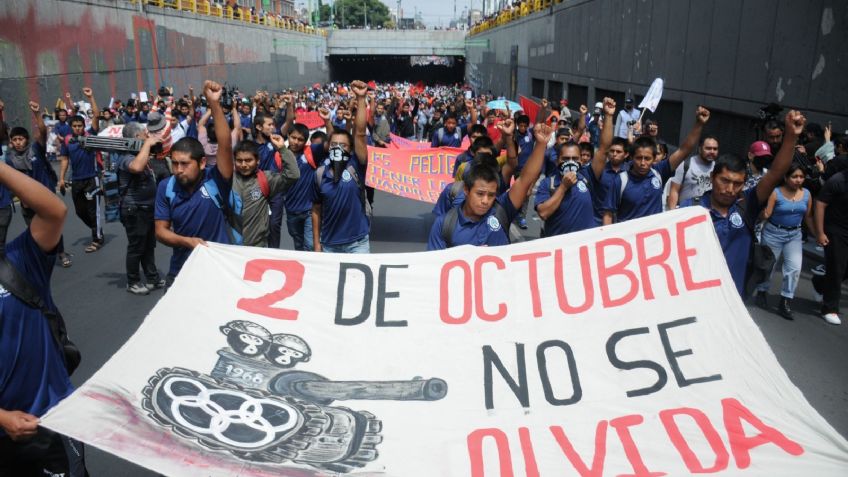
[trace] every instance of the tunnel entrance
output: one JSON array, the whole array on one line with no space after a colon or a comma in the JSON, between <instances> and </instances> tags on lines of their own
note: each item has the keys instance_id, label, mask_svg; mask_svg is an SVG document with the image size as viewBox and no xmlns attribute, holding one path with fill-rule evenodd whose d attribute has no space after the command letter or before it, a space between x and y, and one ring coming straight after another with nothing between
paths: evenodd
<instances>
[{"instance_id":1,"label":"tunnel entrance","mask_svg":"<svg viewBox=\"0 0 848 477\"><path fill-rule=\"evenodd\" d=\"M437 64L421 64L429 61L422 61L420 57L413 57L406 55L330 55L328 59L331 81L347 82L358 79L366 81L374 80L378 82L385 82L408 81L414 83L422 81L426 84L442 84L463 83L465 72L465 58L461 56L440 57L451 61L440 61L451 65ZM413 65L413 58L419 64Z\"/></svg>"}]
</instances>

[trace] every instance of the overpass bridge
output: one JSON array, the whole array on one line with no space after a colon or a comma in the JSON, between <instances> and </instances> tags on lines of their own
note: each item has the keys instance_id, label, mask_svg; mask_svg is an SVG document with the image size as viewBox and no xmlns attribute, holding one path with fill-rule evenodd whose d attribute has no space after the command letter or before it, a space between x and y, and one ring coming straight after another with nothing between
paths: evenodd
<instances>
[{"instance_id":1,"label":"overpass bridge","mask_svg":"<svg viewBox=\"0 0 848 477\"><path fill-rule=\"evenodd\" d=\"M337 55L408 55L423 56L427 55L444 56L465 56L465 31L435 30L333 30L328 33L327 44L327 52L328 56Z\"/></svg>"},{"instance_id":2,"label":"overpass bridge","mask_svg":"<svg viewBox=\"0 0 848 477\"><path fill-rule=\"evenodd\" d=\"M465 74L466 39L464 31L436 30L333 30L328 33L327 42L327 62L332 80L345 81L364 78L390 82L408 80L430 83L449 83L462 82Z\"/></svg>"}]
</instances>

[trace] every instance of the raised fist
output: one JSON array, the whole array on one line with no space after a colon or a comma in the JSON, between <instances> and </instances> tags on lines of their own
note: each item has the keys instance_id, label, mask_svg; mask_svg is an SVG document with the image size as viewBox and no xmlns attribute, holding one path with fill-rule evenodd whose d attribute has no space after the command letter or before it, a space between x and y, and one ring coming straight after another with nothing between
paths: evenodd
<instances>
[{"instance_id":1,"label":"raised fist","mask_svg":"<svg viewBox=\"0 0 848 477\"><path fill-rule=\"evenodd\" d=\"M90 98L93 96L93 92L91 88L89 87L84 87L82 90L84 96L88 98Z\"/></svg>"},{"instance_id":2,"label":"raised fist","mask_svg":"<svg viewBox=\"0 0 848 477\"><path fill-rule=\"evenodd\" d=\"M356 80L351 83L351 89L358 99L359 98L364 97L367 93L368 88L366 83L360 80Z\"/></svg>"},{"instance_id":3,"label":"raised fist","mask_svg":"<svg viewBox=\"0 0 848 477\"><path fill-rule=\"evenodd\" d=\"M32 112L37 114L38 113L40 109L40 105L36 102L32 101L29 101L29 107Z\"/></svg>"},{"instance_id":4,"label":"raised fist","mask_svg":"<svg viewBox=\"0 0 848 477\"><path fill-rule=\"evenodd\" d=\"M799 111L795 110L791 110L786 114L785 121L785 130L792 133L796 136L800 136L802 134L804 127L806 123L806 119L804 115Z\"/></svg>"},{"instance_id":5,"label":"raised fist","mask_svg":"<svg viewBox=\"0 0 848 477\"><path fill-rule=\"evenodd\" d=\"M285 147L285 143L284 139L281 135L275 134L270 135L270 140L273 145L276 149L281 149Z\"/></svg>"},{"instance_id":6,"label":"raised fist","mask_svg":"<svg viewBox=\"0 0 848 477\"><path fill-rule=\"evenodd\" d=\"M543 123L539 123L534 126L533 132L536 142L546 145L549 141L554 131L549 125Z\"/></svg>"},{"instance_id":7,"label":"raised fist","mask_svg":"<svg viewBox=\"0 0 848 477\"><path fill-rule=\"evenodd\" d=\"M515 129L515 125L513 119L506 119L495 126L503 135L508 136L512 136Z\"/></svg>"},{"instance_id":8,"label":"raised fist","mask_svg":"<svg viewBox=\"0 0 848 477\"><path fill-rule=\"evenodd\" d=\"M585 104L581 104L578 109L579 113L582 115L584 115L588 113L588 108Z\"/></svg>"},{"instance_id":9,"label":"raised fist","mask_svg":"<svg viewBox=\"0 0 848 477\"><path fill-rule=\"evenodd\" d=\"M710 111L706 108L700 105L696 111L696 120L702 125L706 124L710 117Z\"/></svg>"},{"instance_id":10,"label":"raised fist","mask_svg":"<svg viewBox=\"0 0 848 477\"><path fill-rule=\"evenodd\" d=\"M222 94L223 89L221 85L214 81L206 80L203 86L203 93L207 100L211 102L219 102Z\"/></svg>"},{"instance_id":11,"label":"raised fist","mask_svg":"<svg viewBox=\"0 0 848 477\"><path fill-rule=\"evenodd\" d=\"M330 119L330 111L326 108L322 107L318 109L319 116L325 121Z\"/></svg>"},{"instance_id":12,"label":"raised fist","mask_svg":"<svg viewBox=\"0 0 848 477\"><path fill-rule=\"evenodd\" d=\"M605 97L603 101L603 108L605 115L612 116L615 114L616 106L616 102L611 98Z\"/></svg>"}]
</instances>

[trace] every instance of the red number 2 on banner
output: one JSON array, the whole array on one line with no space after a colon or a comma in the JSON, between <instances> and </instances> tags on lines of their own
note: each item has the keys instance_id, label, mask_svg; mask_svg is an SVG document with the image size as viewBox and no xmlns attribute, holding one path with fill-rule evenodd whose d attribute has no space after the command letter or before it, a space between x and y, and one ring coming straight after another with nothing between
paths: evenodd
<instances>
[{"instance_id":1,"label":"red number 2 on banner","mask_svg":"<svg viewBox=\"0 0 848 477\"><path fill-rule=\"evenodd\" d=\"M285 281L282 288L257 298L240 298L237 304L237 308L252 313L283 320L296 320L298 316L298 310L274 307L273 305L294 295L302 286L305 269L300 262L289 260L254 259L245 264L244 280L255 282L260 282L266 271L278 271L284 273Z\"/></svg>"}]
</instances>

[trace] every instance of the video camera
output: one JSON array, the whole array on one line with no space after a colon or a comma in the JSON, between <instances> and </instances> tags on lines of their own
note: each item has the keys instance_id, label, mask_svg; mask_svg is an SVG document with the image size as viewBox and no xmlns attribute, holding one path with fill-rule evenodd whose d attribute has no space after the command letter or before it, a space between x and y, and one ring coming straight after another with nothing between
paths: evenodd
<instances>
[{"instance_id":1,"label":"video camera","mask_svg":"<svg viewBox=\"0 0 848 477\"><path fill-rule=\"evenodd\" d=\"M222 89L221 101L221 105L223 109L227 110L231 110L234 106L235 100L235 96L237 92L237 87L229 87L225 84Z\"/></svg>"}]
</instances>

